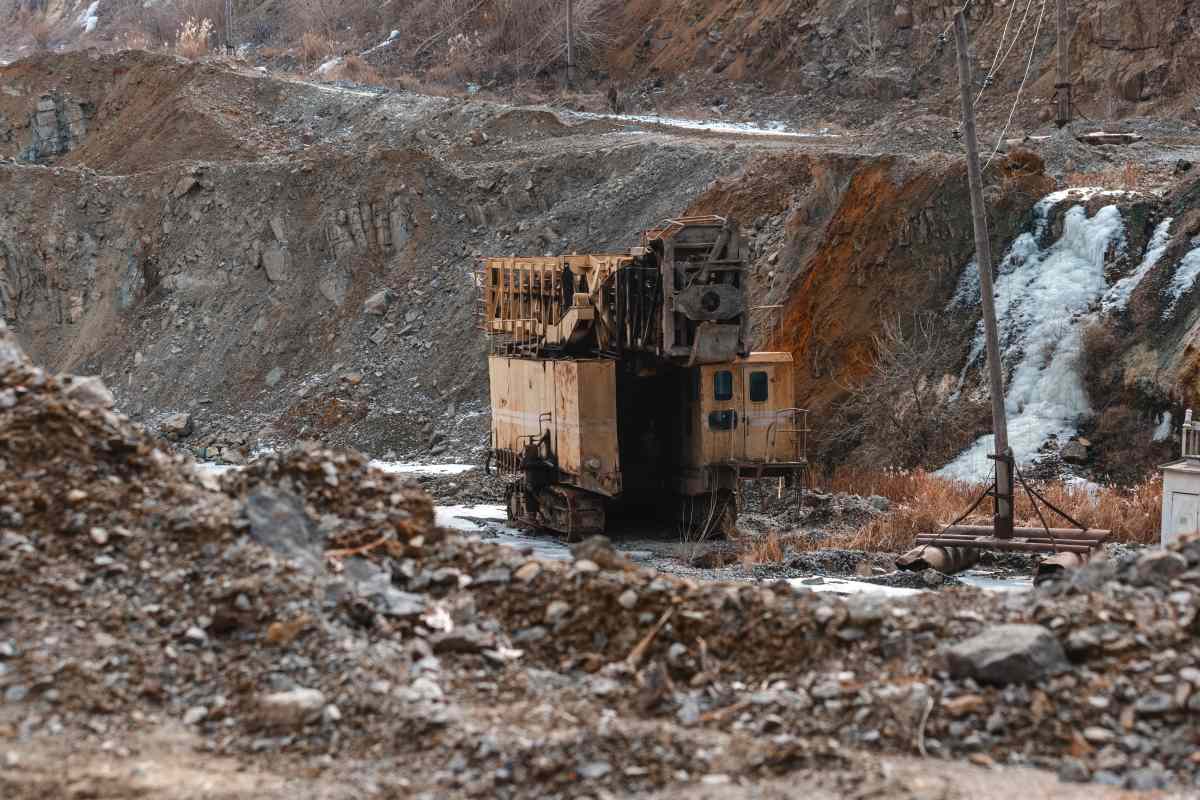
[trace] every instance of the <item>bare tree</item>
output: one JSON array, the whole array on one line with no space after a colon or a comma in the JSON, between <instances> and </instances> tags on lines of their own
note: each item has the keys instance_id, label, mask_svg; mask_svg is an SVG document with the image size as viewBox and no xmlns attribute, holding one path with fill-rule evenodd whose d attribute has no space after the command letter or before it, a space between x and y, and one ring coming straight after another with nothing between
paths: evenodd
<instances>
[{"instance_id":1,"label":"bare tree","mask_svg":"<svg viewBox=\"0 0 1200 800\"><path fill-rule=\"evenodd\" d=\"M951 371L962 355L960 343L949 334L949 326L936 314L916 313L910 317L888 320L874 338L867 377L846 388L849 396L841 408L842 422L833 438L844 449L857 448L859 456L874 463L900 467L929 466L954 454L970 440L987 406L980 399L961 396Z\"/></svg>"},{"instance_id":2,"label":"bare tree","mask_svg":"<svg viewBox=\"0 0 1200 800\"><path fill-rule=\"evenodd\" d=\"M848 28L848 33L853 44L867 59L868 68L873 72L877 67L882 44L880 36L880 22L881 14L876 7L878 0L859 0L856 5L860 15L857 25Z\"/></svg>"}]
</instances>

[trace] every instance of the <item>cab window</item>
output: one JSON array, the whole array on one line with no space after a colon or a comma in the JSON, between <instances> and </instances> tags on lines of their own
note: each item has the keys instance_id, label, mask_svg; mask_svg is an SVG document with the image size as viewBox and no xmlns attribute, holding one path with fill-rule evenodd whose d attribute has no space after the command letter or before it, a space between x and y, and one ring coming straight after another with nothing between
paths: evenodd
<instances>
[{"instance_id":1,"label":"cab window","mask_svg":"<svg viewBox=\"0 0 1200 800\"><path fill-rule=\"evenodd\" d=\"M768 373L764 371L755 371L750 374L749 383L749 397L750 401L755 403L766 402L769 396L769 382Z\"/></svg>"},{"instance_id":2,"label":"cab window","mask_svg":"<svg viewBox=\"0 0 1200 800\"><path fill-rule=\"evenodd\" d=\"M733 379L732 372L727 370L722 370L714 373L714 399L717 401L728 401L732 399L733 395Z\"/></svg>"},{"instance_id":3,"label":"cab window","mask_svg":"<svg viewBox=\"0 0 1200 800\"><path fill-rule=\"evenodd\" d=\"M708 416L708 426L710 430L717 431L728 431L737 428L737 412L731 410L711 411Z\"/></svg>"}]
</instances>

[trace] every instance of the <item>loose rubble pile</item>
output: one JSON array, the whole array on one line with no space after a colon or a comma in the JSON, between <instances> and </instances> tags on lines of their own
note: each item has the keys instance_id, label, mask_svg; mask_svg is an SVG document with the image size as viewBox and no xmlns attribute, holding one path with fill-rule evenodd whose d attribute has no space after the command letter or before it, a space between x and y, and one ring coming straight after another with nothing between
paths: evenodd
<instances>
[{"instance_id":1,"label":"loose rubble pile","mask_svg":"<svg viewBox=\"0 0 1200 800\"><path fill-rule=\"evenodd\" d=\"M28 365L6 333L0 334L0 754L0 794L8 796L95 796L98 788L27 782L20 754L42 742L63 742L128 758L137 735L184 724L201 752L341 779L347 796L567 797L696 784L751 783L780 774L830 770L842 796L912 796L877 769L872 751L967 757L980 764L1030 764L1056 769L1062 778L1146 788L1200 782L1200 637L1200 537L1122 565L1100 562L1043 592L1001 595L956 588L898 603L864 595L844 601L779 582L758 585L695 583L634 566L598 538L575 545L570 562L538 562L519 550L464 538L434 527L430 499L411 482L373 469L357 454L312 449L276 455L220 479L200 473L111 410L99 382L52 377Z\"/></svg>"}]
</instances>

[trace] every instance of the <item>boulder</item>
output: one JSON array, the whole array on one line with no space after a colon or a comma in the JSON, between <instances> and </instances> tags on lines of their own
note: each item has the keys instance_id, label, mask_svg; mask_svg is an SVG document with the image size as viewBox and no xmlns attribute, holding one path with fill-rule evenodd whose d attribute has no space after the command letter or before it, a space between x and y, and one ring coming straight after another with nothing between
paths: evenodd
<instances>
[{"instance_id":1,"label":"boulder","mask_svg":"<svg viewBox=\"0 0 1200 800\"><path fill-rule=\"evenodd\" d=\"M67 397L84 406L111 409L115 403L114 396L98 376L68 376L66 379L68 383L64 393Z\"/></svg>"},{"instance_id":2,"label":"boulder","mask_svg":"<svg viewBox=\"0 0 1200 800\"><path fill-rule=\"evenodd\" d=\"M258 718L265 726L275 728L296 728L319 718L326 702L324 694L317 690L298 687L293 690L262 695L258 701Z\"/></svg>"},{"instance_id":3,"label":"boulder","mask_svg":"<svg viewBox=\"0 0 1200 800\"><path fill-rule=\"evenodd\" d=\"M270 486L262 486L249 496L245 503L245 513L250 525L250 537L259 543L289 558L296 558L321 566L325 545L325 538L305 513L303 500L291 491Z\"/></svg>"},{"instance_id":4,"label":"boulder","mask_svg":"<svg viewBox=\"0 0 1200 800\"><path fill-rule=\"evenodd\" d=\"M161 420L159 424L159 430L162 435L178 439L185 438L193 432L194 424L191 415L184 412L180 412L169 415Z\"/></svg>"},{"instance_id":5,"label":"boulder","mask_svg":"<svg viewBox=\"0 0 1200 800\"><path fill-rule=\"evenodd\" d=\"M949 673L956 678L972 678L982 682L999 685L1032 682L1065 671L1069 666L1062 646L1056 636L1040 625L1026 624L1007 624L992 627L975 636L945 650Z\"/></svg>"},{"instance_id":6,"label":"boulder","mask_svg":"<svg viewBox=\"0 0 1200 800\"><path fill-rule=\"evenodd\" d=\"M1135 583L1142 585L1166 583L1188 570L1188 561L1178 553L1164 550L1153 550L1142 555L1137 561L1134 567L1134 573Z\"/></svg>"},{"instance_id":7,"label":"boulder","mask_svg":"<svg viewBox=\"0 0 1200 800\"><path fill-rule=\"evenodd\" d=\"M4 372L25 363L26 359L22 349L4 322L0 320L0 372Z\"/></svg>"},{"instance_id":8,"label":"boulder","mask_svg":"<svg viewBox=\"0 0 1200 800\"><path fill-rule=\"evenodd\" d=\"M369 297L364 303L363 308L364 313L380 316L385 315L394 300L394 296L390 289L385 288Z\"/></svg>"},{"instance_id":9,"label":"boulder","mask_svg":"<svg viewBox=\"0 0 1200 800\"><path fill-rule=\"evenodd\" d=\"M1088 463L1089 459L1089 448L1081 442L1077 441L1070 441L1061 448L1060 455L1064 462L1077 465L1082 465Z\"/></svg>"}]
</instances>

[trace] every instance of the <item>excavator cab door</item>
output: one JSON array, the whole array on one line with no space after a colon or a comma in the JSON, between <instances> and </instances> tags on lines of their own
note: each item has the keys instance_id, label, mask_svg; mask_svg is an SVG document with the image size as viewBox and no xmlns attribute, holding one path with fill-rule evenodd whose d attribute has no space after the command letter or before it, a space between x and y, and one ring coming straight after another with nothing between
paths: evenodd
<instances>
[{"instance_id":1,"label":"excavator cab door","mask_svg":"<svg viewBox=\"0 0 1200 800\"><path fill-rule=\"evenodd\" d=\"M743 448L740 413L742 388L740 371L729 363L703 368L701 381L703 438L706 444L704 456L706 463L722 463L740 459Z\"/></svg>"},{"instance_id":2,"label":"excavator cab door","mask_svg":"<svg viewBox=\"0 0 1200 800\"><path fill-rule=\"evenodd\" d=\"M771 460L771 425L776 421L775 402L777 379L775 366L769 364L749 363L740 366L743 410L741 432L744 444L743 457L746 461L759 462Z\"/></svg>"}]
</instances>

